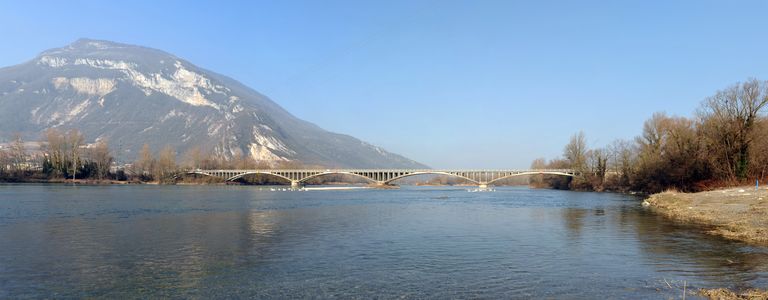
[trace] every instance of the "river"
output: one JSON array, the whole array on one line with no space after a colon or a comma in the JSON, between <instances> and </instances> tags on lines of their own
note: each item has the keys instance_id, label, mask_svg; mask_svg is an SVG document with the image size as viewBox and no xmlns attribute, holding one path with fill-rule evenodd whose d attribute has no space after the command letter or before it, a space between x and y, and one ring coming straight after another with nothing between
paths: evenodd
<instances>
[{"instance_id":1,"label":"river","mask_svg":"<svg viewBox=\"0 0 768 300\"><path fill-rule=\"evenodd\" d=\"M768 250L705 235L701 230L676 224L643 209L638 198L626 195L501 187L492 192L469 192L463 187L403 187L398 190L357 189L353 190L277 191L253 186L160 186L142 185L86 186L21 184L0 186L0 298L344 298L652 298L681 297L684 284L688 290L706 287L768 287Z\"/></svg>"}]
</instances>

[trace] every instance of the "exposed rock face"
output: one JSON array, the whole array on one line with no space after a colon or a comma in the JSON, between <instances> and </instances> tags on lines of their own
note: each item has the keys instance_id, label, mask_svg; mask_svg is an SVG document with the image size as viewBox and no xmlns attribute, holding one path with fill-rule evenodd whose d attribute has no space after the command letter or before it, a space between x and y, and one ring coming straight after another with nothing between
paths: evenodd
<instances>
[{"instance_id":1,"label":"exposed rock face","mask_svg":"<svg viewBox=\"0 0 768 300\"><path fill-rule=\"evenodd\" d=\"M180 154L195 145L227 157L242 155L273 162L289 160L330 167L397 168L423 168L423 165L346 135L328 132L311 123L296 118L265 96L230 78L199 68L184 60L159 50L104 41L81 39L66 47L45 51L31 61L18 65L0 69L0 142L16 133L22 133L27 139L38 140L47 128L76 128L82 131L89 140L108 139L113 148L120 151L121 159L132 160L142 145L147 143L157 150L167 144L175 147Z\"/></svg>"}]
</instances>

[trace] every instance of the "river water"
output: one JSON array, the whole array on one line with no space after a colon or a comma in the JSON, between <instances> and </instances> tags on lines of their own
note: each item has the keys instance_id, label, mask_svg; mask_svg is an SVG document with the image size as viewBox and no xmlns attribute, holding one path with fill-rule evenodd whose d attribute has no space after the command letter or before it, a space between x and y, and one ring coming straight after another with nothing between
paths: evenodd
<instances>
[{"instance_id":1,"label":"river water","mask_svg":"<svg viewBox=\"0 0 768 300\"><path fill-rule=\"evenodd\" d=\"M460 187L404 187L398 190L357 190L277 191L251 186L147 186L0 185L0 298L148 298L167 297L190 298L502 298L653 298L681 297L684 284L688 290L704 287L768 288L768 250L708 236L697 229L675 224L642 209L639 198L624 195L504 187L492 192L470 192Z\"/></svg>"}]
</instances>

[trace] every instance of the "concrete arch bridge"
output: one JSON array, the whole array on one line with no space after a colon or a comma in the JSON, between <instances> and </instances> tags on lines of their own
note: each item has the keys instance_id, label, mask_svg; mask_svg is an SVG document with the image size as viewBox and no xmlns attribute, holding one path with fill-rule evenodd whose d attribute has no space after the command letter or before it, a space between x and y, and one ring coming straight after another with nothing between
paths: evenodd
<instances>
[{"instance_id":1,"label":"concrete arch bridge","mask_svg":"<svg viewBox=\"0 0 768 300\"><path fill-rule=\"evenodd\" d=\"M430 174L435 175L445 175L464 179L477 185L482 188L504 179L517 176L546 174L573 177L578 175L576 171L569 169L538 169L516 170L461 170L403 169L327 169L323 170L311 169L264 169L242 170L207 170L197 169L182 172L188 176L194 174L222 178L228 181L233 181L247 175L258 174L272 176L289 181L294 188L302 186L305 182L313 178L328 175L349 175L363 178L377 185L385 186L396 180L411 176Z\"/></svg>"}]
</instances>

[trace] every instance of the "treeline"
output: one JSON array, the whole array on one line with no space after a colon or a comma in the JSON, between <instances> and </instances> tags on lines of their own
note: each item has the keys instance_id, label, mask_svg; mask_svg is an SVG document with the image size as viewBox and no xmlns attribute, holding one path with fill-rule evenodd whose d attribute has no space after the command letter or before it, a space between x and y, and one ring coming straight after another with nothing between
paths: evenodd
<instances>
[{"instance_id":1,"label":"treeline","mask_svg":"<svg viewBox=\"0 0 768 300\"><path fill-rule=\"evenodd\" d=\"M25 177L29 175L34 167L30 165L29 158L26 152L26 148L20 135L17 134L11 143L6 146L0 148L0 179L7 180Z\"/></svg>"},{"instance_id":2,"label":"treeline","mask_svg":"<svg viewBox=\"0 0 768 300\"><path fill-rule=\"evenodd\" d=\"M686 191L699 191L721 186L748 183L754 183L754 179L765 180L768 164L768 119L762 112L768 102L768 82L752 79L742 83L738 83L716 93L702 102L692 118L671 116L662 112L656 113L644 123L642 134L633 140L617 140L602 148L591 149L587 147L586 138L583 132L575 133L564 148L563 157L551 160L537 159L532 164L532 168L573 168L585 176L571 178L548 176L534 176L531 180L531 185L564 189L657 192L670 188Z\"/></svg>"},{"instance_id":3,"label":"treeline","mask_svg":"<svg viewBox=\"0 0 768 300\"><path fill-rule=\"evenodd\" d=\"M38 151L29 151L21 136L17 134L9 146L0 149L0 179L7 181L22 181L30 179L71 178L113 179L115 175L110 170L113 158L105 141L98 141L94 144L84 145L84 137L76 129L64 132L56 129L48 129L44 135L44 141Z\"/></svg>"},{"instance_id":4,"label":"treeline","mask_svg":"<svg viewBox=\"0 0 768 300\"><path fill-rule=\"evenodd\" d=\"M148 144L144 144L135 162L128 168L131 174L135 174L141 181L157 181L163 183L170 183L180 178L176 177L180 170L210 169L297 169L310 167L294 161L270 161L256 160L251 157L245 156L238 153L230 158L205 150L200 147L193 147L179 156L179 164L177 158L177 153L173 147L167 145L157 153L152 152ZM281 183L273 177L257 176L242 179L250 183L266 184L271 183ZM217 181L217 178L201 177L202 181Z\"/></svg>"},{"instance_id":5,"label":"treeline","mask_svg":"<svg viewBox=\"0 0 768 300\"><path fill-rule=\"evenodd\" d=\"M38 181L62 179L103 180L136 181L171 183L179 179L176 175L182 170L198 169L267 169L272 168L295 169L309 167L292 161L275 162L259 161L238 154L229 159L198 147L192 148L179 156L172 146L167 146L154 153L147 144L143 146L134 162L119 166L115 163L113 154L106 140L99 140L91 144L86 144L84 136L77 130L62 131L54 128L45 131L38 149L31 150L19 134L6 146L0 148L0 181ZM244 179L256 183L275 183L273 178L261 178L257 177ZM203 178L202 181L216 181L216 178Z\"/></svg>"}]
</instances>

